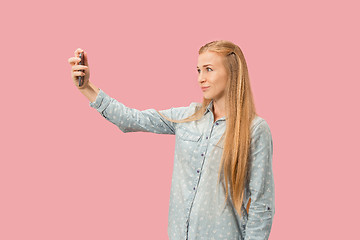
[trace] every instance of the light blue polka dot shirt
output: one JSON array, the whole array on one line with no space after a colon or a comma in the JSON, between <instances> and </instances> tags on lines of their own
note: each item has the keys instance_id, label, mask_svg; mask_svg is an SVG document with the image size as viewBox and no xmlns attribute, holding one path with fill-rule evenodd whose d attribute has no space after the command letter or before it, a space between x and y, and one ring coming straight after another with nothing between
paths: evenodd
<instances>
[{"instance_id":1,"label":"light blue polka dot shirt","mask_svg":"<svg viewBox=\"0 0 360 240\"><path fill-rule=\"evenodd\" d=\"M258 116L253 121L251 131L250 172L250 180L246 187L244 200L242 206L242 218L238 215L232 204L231 195L225 205L225 187L224 182L217 184L218 171L223 149L222 142L216 145L225 130L226 124L224 116L214 122L214 116L212 110L212 101L208 106L201 120L184 123L177 123L169 122L157 113L155 109L139 110L128 107L107 95L101 88L95 101L89 103L91 107L96 109L103 117L115 125L123 132L150 132L160 134L170 134L175 135L175 151L168 217L168 236L170 240L263 240L269 238L272 223L275 212L274 185L272 166L273 149L271 131L266 121ZM201 103L191 102L189 106L172 108L159 111L169 118L178 120L183 119L191 115ZM251 197L249 212L247 214L246 207Z\"/></svg>"}]
</instances>

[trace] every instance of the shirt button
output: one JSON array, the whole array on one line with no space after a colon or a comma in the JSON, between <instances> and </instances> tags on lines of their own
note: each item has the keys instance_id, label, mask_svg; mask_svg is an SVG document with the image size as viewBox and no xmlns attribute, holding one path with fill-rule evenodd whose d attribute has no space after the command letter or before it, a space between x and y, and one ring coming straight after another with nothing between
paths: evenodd
<instances>
[{"instance_id":1,"label":"shirt button","mask_svg":"<svg viewBox=\"0 0 360 240\"><path fill-rule=\"evenodd\" d=\"M220 123L216 122L216 126L217 125Z\"/></svg>"},{"instance_id":2,"label":"shirt button","mask_svg":"<svg viewBox=\"0 0 360 240\"><path fill-rule=\"evenodd\" d=\"M205 138L208 139L208 137Z\"/></svg>"},{"instance_id":3,"label":"shirt button","mask_svg":"<svg viewBox=\"0 0 360 240\"><path fill-rule=\"evenodd\" d=\"M199 173L199 170L197 170L197 173Z\"/></svg>"},{"instance_id":4,"label":"shirt button","mask_svg":"<svg viewBox=\"0 0 360 240\"><path fill-rule=\"evenodd\" d=\"M195 190L195 187L192 189Z\"/></svg>"},{"instance_id":5,"label":"shirt button","mask_svg":"<svg viewBox=\"0 0 360 240\"><path fill-rule=\"evenodd\" d=\"M203 152L201 155L202 156L204 156Z\"/></svg>"}]
</instances>

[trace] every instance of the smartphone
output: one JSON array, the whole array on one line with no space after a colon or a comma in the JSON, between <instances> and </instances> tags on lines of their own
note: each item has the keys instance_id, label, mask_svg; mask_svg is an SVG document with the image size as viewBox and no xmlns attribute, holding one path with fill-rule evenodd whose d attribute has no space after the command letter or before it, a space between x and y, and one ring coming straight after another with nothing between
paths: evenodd
<instances>
[{"instance_id":1,"label":"smartphone","mask_svg":"<svg viewBox=\"0 0 360 240\"><path fill-rule=\"evenodd\" d=\"M84 65L84 52L80 52L79 54L79 58L81 59L79 63L79 65ZM84 81L84 76L78 76L79 86L79 87L83 85ZM86 70L80 70L79 71L83 72Z\"/></svg>"}]
</instances>

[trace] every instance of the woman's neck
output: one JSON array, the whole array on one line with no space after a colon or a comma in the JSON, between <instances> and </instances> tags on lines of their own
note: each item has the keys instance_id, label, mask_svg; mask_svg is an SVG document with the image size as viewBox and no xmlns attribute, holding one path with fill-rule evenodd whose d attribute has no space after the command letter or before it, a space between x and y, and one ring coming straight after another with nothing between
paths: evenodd
<instances>
[{"instance_id":1,"label":"woman's neck","mask_svg":"<svg viewBox=\"0 0 360 240\"><path fill-rule=\"evenodd\" d=\"M221 100L213 100L213 106L214 122L220 118L225 116L225 103L224 99L219 99Z\"/></svg>"}]
</instances>

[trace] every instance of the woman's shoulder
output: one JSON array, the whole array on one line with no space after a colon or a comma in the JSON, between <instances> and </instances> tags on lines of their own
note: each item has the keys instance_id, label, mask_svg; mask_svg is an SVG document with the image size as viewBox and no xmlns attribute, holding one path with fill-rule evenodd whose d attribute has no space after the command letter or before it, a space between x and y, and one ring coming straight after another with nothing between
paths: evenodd
<instances>
[{"instance_id":1,"label":"woman's shoulder","mask_svg":"<svg viewBox=\"0 0 360 240\"><path fill-rule=\"evenodd\" d=\"M251 131L253 135L257 132L261 132L266 131L270 133L271 134L270 128L269 125L265 119L257 115L256 115L252 122L251 127Z\"/></svg>"},{"instance_id":2,"label":"woman's shoulder","mask_svg":"<svg viewBox=\"0 0 360 240\"><path fill-rule=\"evenodd\" d=\"M194 101L190 103L188 107L189 107L189 113L192 114L199 110L202 106L202 103L198 102L194 102Z\"/></svg>"}]
</instances>

